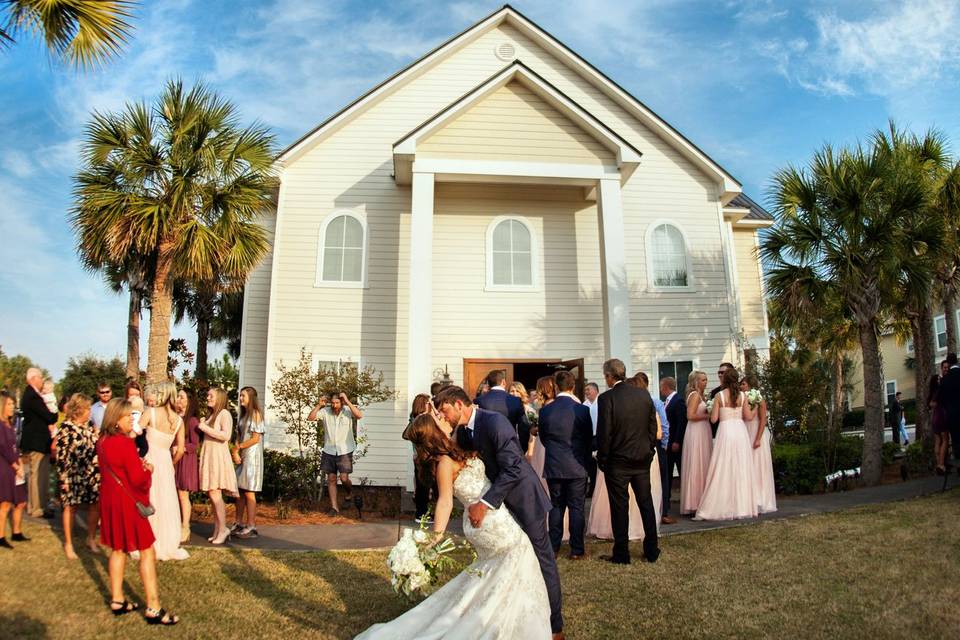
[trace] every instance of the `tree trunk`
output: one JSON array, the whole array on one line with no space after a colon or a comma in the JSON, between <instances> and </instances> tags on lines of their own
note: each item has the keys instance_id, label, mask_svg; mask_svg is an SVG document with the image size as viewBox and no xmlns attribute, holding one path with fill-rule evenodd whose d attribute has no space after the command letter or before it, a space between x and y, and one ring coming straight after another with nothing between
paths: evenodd
<instances>
[{"instance_id":1,"label":"tree trunk","mask_svg":"<svg viewBox=\"0 0 960 640\"><path fill-rule=\"evenodd\" d=\"M947 335L947 349L948 353L958 353L958 331L956 301L955 292L949 289L945 291L944 300L944 310ZM928 316L930 315L928 310Z\"/></svg>"},{"instance_id":2,"label":"tree trunk","mask_svg":"<svg viewBox=\"0 0 960 640\"><path fill-rule=\"evenodd\" d=\"M864 438L861 470L863 478L867 485L878 485L881 480L882 469L881 452L884 429L883 381L878 339L873 321L859 324L859 338L862 354L864 386Z\"/></svg>"},{"instance_id":3,"label":"tree trunk","mask_svg":"<svg viewBox=\"0 0 960 640\"><path fill-rule=\"evenodd\" d=\"M142 303L140 294L134 290L130 290L129 296L128 325L127 329L128 337L126 365L126 374L127 378L139 381L140 365L140 324Z\"/></svg>"},{"instance_id":4,"label":"tree trunk","mask_svg":"<svg viewBox=\"0 0 960 640\"><path fill-rule=\"evenodd\" d=\"M829 422L828 442L834 443L840 432L843 414L843 353L834 355L833 361L832 384L832 412Z\"/></svg>"},{"instance_id":5,"label":"tree trunk","mask_svg":"<svg viewBox=\"0 0 960 640\"><path fill-rule=\"evenodd\" d=\"M206 381L207 377L208 359L207 355L209 336L210 322L206 319L197 319L197 346L195 376L198 381Z\"/></svg>"},{"instance_id":6,"label":"tree trunk","mask_svg":"<svg viewBox=\"0 0 960 640\"><path fill-rule=\"evenodd\" d=\"M921 305L916 314L913 326L915 391L917 412L916 431L915 437L916 441L923 442L931 431L931 413L926 401L929 390L930 375L936 370L934 361L936 349L932 323L932 311L928 305Z\"/></svg>"},{"instance_id":7,"label":"tree trunk","mask_svg":"<svg viewBox=\"0 0 960 640\"><path fill-rule=\"evenodd\" d=\"M169 380L168 365L173 282L171 274L173 264L172 255L172 242L161 243L158 254L152 288L147 377L147 384L163 382Z\"/></svg>"}]
</instances>

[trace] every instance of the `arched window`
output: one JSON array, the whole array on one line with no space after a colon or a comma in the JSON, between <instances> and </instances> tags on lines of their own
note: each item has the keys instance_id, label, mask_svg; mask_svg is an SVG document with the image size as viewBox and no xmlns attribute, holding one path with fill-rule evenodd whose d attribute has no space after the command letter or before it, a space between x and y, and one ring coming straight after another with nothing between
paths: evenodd
<instances>
[{"instance_id":1,"label":"arched window","mask_svg":"<svg viewBox=\"0 0 960 640\"><path fill-rule=\"evenodd\" d=\"M655 288L684 288L690 285L689 262L685 238L678 227L667 222L653 224L647 234L647 249L650 284Z\"/></svg>"},{"instance_id":2,"label":"arched window","mask_svg":"<svg viewBox=\"0 0 960 640\"><path fill-rule=\"evenodd\" d=\"M524 219L513 217L502 217L494 220L487 229L487 288L507 290L528 290L537 286L536 261L536 244L534 235L528 223Z\"/></svg>"},{"instance_id":3,"label":"arched window","mask_svg":"<svg viewBox=\"0 0 960 640\"><path fill-rule=\"evenodd\" d=\"M366 226L363 220L351 213L334 213L321 225L316 285L348 286L362 286L365 280L365 262Z\"/></svg>"}]
</instances>

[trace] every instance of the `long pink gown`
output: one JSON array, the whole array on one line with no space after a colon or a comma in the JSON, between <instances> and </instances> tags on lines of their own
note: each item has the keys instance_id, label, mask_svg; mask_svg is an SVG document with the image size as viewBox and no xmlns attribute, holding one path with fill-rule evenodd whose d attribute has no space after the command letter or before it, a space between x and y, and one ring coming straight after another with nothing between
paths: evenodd
<instances>
[{"instance_id":1,"label":"long pink gown","mask_svg":"<svg viewBox=\"0 0 960 640\"><path fill-rule=\"evenodd\" d=\"M587 521L586 534L600 539L613 540L613 535L609 501L603 472L597 469L596 484ZM644 540L644 534L640 511L632 487L628 487L629 521L628 536L630 540ZM656 514L657 528L659 532L662 509L662 488L658 460L654 455L650 469L650 483Z\"/></svg>"},{"instance_id":2,"label":"long pink gown","mask_svg":"<svg viewBox=\"0 0 960 640\"><path fill-rule=\"evenodd\" d=\"M757 517L758 513L758 502L756 494L752 443L743 416L746 395L740 391L739 405L732 408L726 400L725 391L715 395L715 401L720 402L719 416L720 420L703 494L695 518L697 520L725 520Z\"/></svg>"},{"instance_id":3,"label":"long pink gown","mask_svg":"<svg viewBox=\"0 0 960 640\"><path fill-rule=\"evenodd\" d=\"M754 477L754 483L759 513L771 513L777 511L776 495L772 459L770 430L765 427L761 440L760 446L753 449ZM754 418L746 422L749 434L751 446L755 440L759 425L759 412Z\"/></svg>"},{"instance_id":4,"label":"long pink gown","mask_svg":"<svg viewBox=\"0 0 960 640\"><path fill-rule=\"evenodd\" d=\"M680 474L681 478L681 488L680 492L681 514L695 513L699 507L703 492L714 446L711 425L707 418L700 420L689 420L687 426L682 446ZM706 412L706 405L702 398L695 392L691 392L687 398L687 407L695 396L699 401L699 408L700 412Z\"/></svg>"}]
</instances>

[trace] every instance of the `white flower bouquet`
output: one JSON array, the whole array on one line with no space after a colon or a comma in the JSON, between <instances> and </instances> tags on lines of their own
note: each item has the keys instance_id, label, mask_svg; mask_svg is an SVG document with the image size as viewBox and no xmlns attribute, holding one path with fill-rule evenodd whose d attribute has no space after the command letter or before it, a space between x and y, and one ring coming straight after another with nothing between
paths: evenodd
<instances>
[{"instance_id":1,"label":"white flower bouquet","mask_svg":"<svg viewBox=\"0 0 960 640\"><path fill-rule=\"evenodd\" d=\"M747 392L747 399L751 406L754 407L758 406L763 400L763 396L758 389L752 389Z\"/></svg>"},{"instance_id":2,"label":"white flower bouquet","mask_svg":"<svg viewBox=\"0 0 960 640\"><path fill-rule=\"evenodd\" d=\"M706 406L706 411L708 415L712 413L712 409L714 405L714 399L712 398L708 400L707 400L705 404Z\"/></svg>"},{"instance_id":3,"label":"white flower bouquet","mask_svg":"<svg viewBox=\"0 0 960 640\"><path fill-rule=\"evenodd\" d=\"M419 530L407 529L388 555L387 565L391 572L391 583L396 593L412 600L428 595L446 569L456 567L460 563L450 555L458 549L473 549L468 543L457 543L451 537L444 538L437 542L431 542L431 536L423 528L424 519Z\"/></svg>"}]
</instances>

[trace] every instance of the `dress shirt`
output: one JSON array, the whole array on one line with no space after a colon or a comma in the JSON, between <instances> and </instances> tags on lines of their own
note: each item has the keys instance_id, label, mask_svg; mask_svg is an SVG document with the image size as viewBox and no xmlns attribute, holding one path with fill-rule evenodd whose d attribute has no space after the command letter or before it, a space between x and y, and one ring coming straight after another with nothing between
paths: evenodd
<instances>
[{"instance_id":1,"label":"dress shirt","mask_svg":"<svg viewBox=\"0 0 960 640\"><path fill-rule=\"evenodd\" d=\"M670 426L666 416L665 403L658 398L653 397L651 395L655 408L660 419L662 431L661 446L665 449L668 447Z\"/></svg>"},{"instance_id":2,"label":"dress shirt","mask_svg":"<svg viewBox=\"0 0 960 640\"><path fill-rule=\"evenodd\" d=\"M474 406L472 412L467 424L465 426L469 432L471 440L473 439L474 435L474 431L475 423L477 412L477 408ZM487 502L481 498L479 501L491 509L496 509Z\"/></svg>"},{"instance_id":3,"label":"dress shirt","mask_svg":"<svg viewBox=\"0 0 960 640\"><path fill-rule=\"evenodd\" d=\"M568 392L562 392L558 394L558 398L562 396L568 397L568 398L572 399L579 404L582 402L573 394Z\"/></svg>"},{"instance_id":4,"label":"dress shirt","mask_svg":"<svg viewBox=\"0 0 960 640\"><path fill-rule=\"evenodd\" d=\"M598 416L598 404L596 401L592 401L586 400L583 404L589 408L591 418L592 422L593 434L595 437L597 432Z\"/></svg>"},{"instance_id":5,"label":"dress shirt","mask_svg":"<svg viewBox=\"0 0 960 640\"><path fill-rule=\"evenodd\" d=\"M353 452L356 447L353 429L355 419L349 407L343 406L339 414L334 413L332 408L326 407L321 411L320 418L324 427L324 438L325 442L323 451L329 455L345 455Z\"/></svg>"},{"instance_id":6,"label":"dress shirt","mask_svg":"<svg viewBox=\"0 0 960 640\"><path fill-rule=\"evenodd\" d=\"M91 410L91 419L96 427L99 429L101 427L104 415L106 404L99 401L92 405Z\"/></svg>"}]
</instances>

